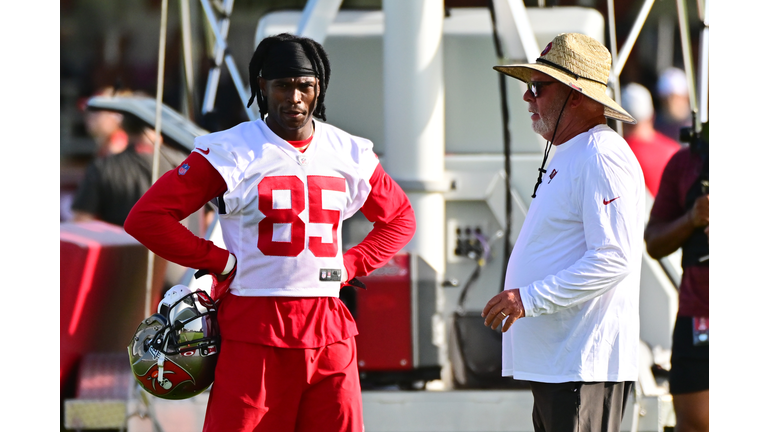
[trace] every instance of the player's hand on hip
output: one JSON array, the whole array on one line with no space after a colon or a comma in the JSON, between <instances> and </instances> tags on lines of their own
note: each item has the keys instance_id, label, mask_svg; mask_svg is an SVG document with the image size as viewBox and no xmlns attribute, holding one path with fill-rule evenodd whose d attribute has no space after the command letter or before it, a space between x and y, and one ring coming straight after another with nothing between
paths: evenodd
<instances>
[{"instance_id":1,"label":"player's hand on hip","mask_svg":"<svg viewBox=\"0 0 768 432\"><path fill-rule=\"evenodd\" d=\"M212 279L211 296L213 300L217 302L222 299L229 290L229 288L237 272L237 262L236 257L232 254L230 254L230 259L227 264L227 268L225 268L225 274L214 274ZM234 266L230 269L228 268Z\"/></svg>"},{"instance_id":2,"label":"player's hand on hip","mask_svg":"<svg viewBox=\"0 0 768 432\"><path fill-rule=\"evenodd\" d=\"M506 332L516 320L525 315L524 307L520 298L519 289L515 288L516 289L506 290L491 298L483 310L481 316L485 318L484 324L495 330L504 322L501 332Z\"/></svg>"}]
</instances>

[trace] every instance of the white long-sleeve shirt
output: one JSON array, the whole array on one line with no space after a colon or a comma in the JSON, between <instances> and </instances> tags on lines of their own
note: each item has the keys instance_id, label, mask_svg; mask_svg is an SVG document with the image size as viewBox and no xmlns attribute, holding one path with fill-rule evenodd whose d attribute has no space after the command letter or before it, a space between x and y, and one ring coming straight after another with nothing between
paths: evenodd
<instances>
[{"instance_id":1,"label":"white long-sleeve shirt","mask_svg":"<svg viewBox=\"0 0 768 432\"><path fill-rule=\"evenodd\" d=\"M530 208L508 264L504 289L519 288L526 316L518 320L503 337L503 375L538 382L599 381L635 381L638 372L639 316L639 289L645 207L645 187L641 167L625 141L607 125L599 125L558 146Z\"/></svg>"}]
</instances>

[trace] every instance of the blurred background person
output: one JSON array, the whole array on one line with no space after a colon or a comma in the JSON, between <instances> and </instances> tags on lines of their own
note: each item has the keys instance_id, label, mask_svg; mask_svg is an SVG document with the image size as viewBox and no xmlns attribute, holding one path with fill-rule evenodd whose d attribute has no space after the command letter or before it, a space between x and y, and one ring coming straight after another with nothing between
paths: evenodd
<instances>
[{"instance_id":1,"label":"blurred background person","mask_svg":"<svg viewBox=\"0 0 768 432\"><path fill-rule=\"evenodd\" d=\"M123 114L118 112L102 110L92 110L87 108L87 101L93 96L130 96L132 92L126 89L120 89L119 85L103 87L95 92L91 96L82 98L77 101L77 109L82 115L83 126L88 139L95 146L93 150L74 158L70 157L66 158L62 161L60 183L60 222L73 221L74 215L71 208L77 189L82 181L87 167L94 159L101 159L122 152L128 146L128 135L122 127Z\"/></svg>"},{"instance_id":2,"label":"blurred background person","mask_svg":"<svg viewBox=\"0 0 768 432\"><path fill-rule=\"evenodd\" d=\"M122 126L128 136L128 144L123 152L94 160L86 170L85 176L76 193L72 206L73 220L77 222L96 219L116 225L122 226L128 214L133 206L152 184L152 164L156 132L150 125L130 114L123 114ZM159 174L161 175L179 164L186 155L177 150L163 144L160 136L161 148Z\"/></svg>"},{"instance_id":3,"label":"blurred background person","mask_svg":"<svg viewBox=\"0 0 768 432\"><path fill-rule=\"evenodd\" d=\"M128 137L122 126L123 114L117 112L104 110L91 110L83 108L85 126L88 133L94 140L96 144L96 158L101 158L122 152L128 146ZM114 87L105 87L93 94L93 96L128 96L132 93L127 90L118 90ZM85 105L86 101L81 104Z\"/></svg>"},{"instance_id":4,"label":"blurred background person","mask_svg":"<svg viewBox=\"0 0 768 432\"><path fill-rule=\"evenodd\" d=\"M101 157L96 157L88 166L76 192L72 206L72 222L84 222L92 220L99 220L122 227L131 209L152 184L152 169L156 132L152 126L132 114L122 113L122 127L127 137L127 145L122 152ZM159 176L177 167L187 155L169 144L163 144L163 137L160 136ZM157 257L154 265L164 273L164 290L178 283L186 269L180 266ZM184 225L189 228L190 223L185 218ZM101 110L111 114L113 111Z\"/></svg>"},{"instance_id":5,"label":"blurred background person","mask_svg":"<svg viewBox=\"0 0 768 432\"><path fill-rule=\"evenodd\" d=\"M690 106L687 79L684 71L678 68L670 67L663 71L658 80L656 91L659 102L659 111L656 117L654 125L656 130L677 141L680 142L680 128L691 126L691 110Z\"/></svg>"},{"instance_id":6,"label":"blurred background person","mask_svg":"<svg viewBox=\"0 0 768 432\"><path fill-rule=\"evenodd\" d=\"M128 139L127 135L121 126L123 117L121 113L99 110L100 111L86 110L84 114L85 125L89 135L93 137L97 144L97 148L96 157L101 158L122 152L128 144Z\"/></svg>"},{"instance_id":7,"label":"blurred background person","mask_svg":"<svg viewBox=\"0 0 768 432\"><path fill-rule=\"evenodd\" d=\"M624 138L635 155L643 171L646 186L653 197L657 194L663 170L670 159L681 147L678 142L661 133L654 128L654 120L655 116L652 98L650 91L640 84L630 83L622 89L621 99L623 107L637 120L637 124L623 124Z\"/></svg>"},{"instance_id":8,"label":"blurred background person","mask_svg":"<svg viewBox=\"0 0 768 432\"><path fill-rule=\"evenodd\" d=\"M658 193L653 205L645 234L647 252L653 258L660 259L682 248L682 263L683 272L679 290L679 307L673 332L669 390L672 396L676 419L675 432L705 431L709 430L709 273L709 200L708 131L706 141L692 140L691 144L675 154L664 169Z\"/></svg>"}]
</instances>

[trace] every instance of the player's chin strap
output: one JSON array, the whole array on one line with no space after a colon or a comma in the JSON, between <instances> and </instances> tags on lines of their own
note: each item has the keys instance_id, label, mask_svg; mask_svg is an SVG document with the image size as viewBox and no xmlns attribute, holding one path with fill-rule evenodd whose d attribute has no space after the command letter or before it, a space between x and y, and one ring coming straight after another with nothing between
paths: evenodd
<instances>
[{"instance_id":1,"label":"player's chin strap","mask_svg":"<svg viewBox=\"0 0 768 432\"><path fill-rule=\"evenodd\" d=\"M559 115L554 129L553 134L552 141L548 141L546 146L544 155L541 167L538 170L539 172L537 181L535 185L533 194L531 198L536 198L536 193L539 186L542 182L542 175L548 171L544 168L553 143L555 139L558 126L562 115L567 104L573 90L572 88L567 96Z\"/></svg>"}]
</instances>

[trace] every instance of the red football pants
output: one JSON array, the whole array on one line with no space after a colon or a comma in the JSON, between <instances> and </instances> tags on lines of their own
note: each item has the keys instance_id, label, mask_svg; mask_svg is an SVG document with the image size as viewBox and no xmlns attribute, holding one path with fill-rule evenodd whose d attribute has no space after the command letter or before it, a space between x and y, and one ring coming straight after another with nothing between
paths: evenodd
<instances>
[{"instance_id":1,"label":"red football pants","mask_svg":"<svg viewBox=\"0 0 768 432\"><path fill-rule=\"evenodd\" d=\"M266 431L363 432L362 398L357 366L356 344L353 337L324 347L307 349L295 348L280 348L227 340L223 340L215 373L215 379L210 393L203 432Z\"/></svg>"}]
</instances>

